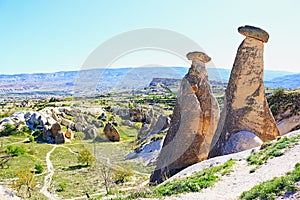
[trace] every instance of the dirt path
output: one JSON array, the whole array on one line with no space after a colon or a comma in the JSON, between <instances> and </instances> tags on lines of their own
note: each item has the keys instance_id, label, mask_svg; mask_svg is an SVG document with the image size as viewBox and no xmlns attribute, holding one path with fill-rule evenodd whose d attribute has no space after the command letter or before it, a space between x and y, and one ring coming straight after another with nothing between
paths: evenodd
<instances>
[{"instance_id":1,"label":"dirt path","mask_svg":"<svg viewBox=\"0 0 300 200\"><path fill-rule=\"evenodd\" d=\"M98 154L97 158L100 158L106 160L108 165L110 166L114 166L118 167L123 168L122 166L116 164L112 164L110 160L110 158L102 156L99 156ZM136 170L132 170L134 173L147 176L150 176L152 174L149 174L137 171Z\"/></svg>"},{"instance_id":2,"label":"dirt path","mask_svg":"<svg viewBox=\"0 0 300 200\"><path fill-rule=\"evenodd\" d=\"M57 197L49 192L48 189L50 186L54 172L54 168L50 159L51 154L53 153L56 148L56 146L54 146L51 151L48 152L46 156L47 169L49 174L45 176L44 183L44 185L40 191L43 195L44 195L49 199L54 200L58 199Z\"/></svg>"},{"instance_id":3,"label":"dirt path","mask_svg":"<svg viewBox=\"0 0 300 200\"><path fill-rule=\"evenodd\" d=\"M268 160L266 164L263 165L253 173L249 173L250 169L255 168L252 166L248 166L245 160L238 161L233 167L233 172L226 176L222 177L222 179L213 186L209 188L205 189L200 193L193 193L183 194L178 197L173 197L165 198L170 200L195 199L207 200L216 199L232 200L236 199L240 196L242 192L250 189L254 186L264 181L272 179L274 177L282 176L294 169L295 164L300 162L300 145L298 145L285 152L283 156L273 158Z\"/></svg>"},{"instance_id":4,"label":"dirt path","mask_svg":"<svg viewBox=\"0 0 300 200\"><path fill-rule=\"evenodd\" d=\"M70 153L77 155L79 153L74 151L70 148L65 146L59 146L61 147L69 150Z\"/></svg>"}]
</instances>

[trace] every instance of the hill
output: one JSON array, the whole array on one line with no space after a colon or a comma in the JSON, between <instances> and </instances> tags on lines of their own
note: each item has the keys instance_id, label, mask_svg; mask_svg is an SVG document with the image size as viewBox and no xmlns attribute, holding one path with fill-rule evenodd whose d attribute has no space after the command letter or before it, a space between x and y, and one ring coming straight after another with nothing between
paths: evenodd
<instances>
[{"instance_id":1,"label":"hill","mask_svg":"<svg viewBox=\"0 0 300 200\"><path fill-rule=\"evenodd\" d=\"M91 95L105 93L114 91L138 89L148 86L153 78L170 78L181 79L187 72L188 68L184 67L148 67L146 68L121 68L99 69L90 69L78 71L64 71L52 73L14 74L16 75L10 75L0 74L0 95L4 96L37 95L51 95L68 96L76 94L81 95ZM275 71L265 70L265 79L268 87L276 88L284 83L285 88L293 88L297 86L297 82L300 82L300 78L299 75L284 71ZM230 70L221 68L208 68L209 79L224 82L228 81L230 74Z\"/></svg>"},{"instance_id":2,"label":"hill","mask_svg":"<svg viewBox=\"0 0 300 200\"><path fill-rule=\"evenodd\" d=\"M275 88L279 88L281 87L287 89L295 89L300 87L300 74L292 74L283 76L275 77L269 81L265 82L266 87Z\"/></svg>"}]
</instances>

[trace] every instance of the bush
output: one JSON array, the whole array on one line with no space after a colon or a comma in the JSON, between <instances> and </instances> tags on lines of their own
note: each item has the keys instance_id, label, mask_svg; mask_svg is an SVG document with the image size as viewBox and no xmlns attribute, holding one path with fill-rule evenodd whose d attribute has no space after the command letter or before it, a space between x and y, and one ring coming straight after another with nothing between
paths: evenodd
<instances>
[{"instance_id":1,"label":"bush","mask_svg":"<svg viewBox=\"0 0 300 200\"><path fill-rule=\"evenodd\" d=\"M66 101L72 101L74 99L71 97L67 97L63 100Z\"/></svg>"},{"instance_id":2,"label":"bush","mask_svg":"<svg viewBox=\"0 0 300 200\"><path fill-rule=\"evenodd\" d=\"M279 97L283 97L284 95L284 88L276 88L278 89L274 90L273 95Z\"/></svg>"},{"instance_id":3,"label":"bush","mask_svg":"<svg viewBox=\"0 0 300 200\"><path fill-rule=\"evenodd\" d=\"M30 135L29 137L28 135L29 142L34 142L34 136Z\"/></svg>"},{"instance_id":4,"label":"bush","mask_svg":"<svg viewBox=\"0 0 300 200\"><path fill-rule=\"evenodd\" d=\"M276 177L271 180L266 181L259 184L255 186L251 189L242 193L241 198L242 199L250 200L255 199L274 199L278 196L283 194L287 192L292 192L296 190L297 190L294 183L300 179L300 163L296 164L296 165L294 170L286 175L281 177Z\"/></svg>"},{"instance_id":5,"label":"bush","mask_svg":"<svg viewBox=\"0 0 300 200\"><path fill-rule=\"evenodd\" d=\"M28 126L23 126L21 130L26 133L31 134L32 131L30 130Z\"/></svg>"},{"instance_id":6,"label":"bush","mask_svg":"<svg viewBox=\"0 0 300 200\"><path fill-rule=\"evenodd\" d=\"M27 169L22 169L17 173L18 177L17 181L14 182L13 187L17 189L17 190L19 193L21 189L24 188L22 193L24 193L27 195L23 197L26 199L28 199L25 197L31 198L32 192L36 185L36 183L34 179L34 175L29 168L25 168Z\"/></svg>"},{"instance_id":7,"label":"bush","mask_svg":"<svg viewBox=\"0 0 300 200\"><path fill-rule=\"evenodd\" d=\"M18 156L22 155L26 153L26 149L23 147L19 146L9 145L8 147L7 145L6 152L8 154L14 156Z\"/></svg>"},{"instance_id":8,"label":"bush","mask_svg":"<svg viewBox=\"0 0 300 200\"><path fill-rule=\"evenodd\" d=\"M56 192L57 190L57 192L61 192L65 191L66 187L67 189L67 184L64 182L62 182L58 184Z\"/></svg>"},{"instance_id":9,"label":"bush","mask_svg":"<svg viewBox=\"0 0 300 200\"><path fill-rule=\"evenodd\" d=\"M2 137L3 136L7 136L11 135L14 130L15 132L16 127L14 125L10 124L5 124L4 127L5 125L5 129L0 133Z\"/></svg>"},{"instance_id":10,"label":"bush","mask_svg":"<svg viewBox=\"0 0 300 200\"><path fill-rule=\"evenodd\" d=\"M41 174L44 170L44 167L40 164L35 164L35 169L37 174Z\"/></svg>"},{"instance_id":11,"label":"bush","mask_svg":"<svg viewBox=\"0 0 300 200\"><path fill-rule=\"evenodd\" d=\"M288 138L286 137L278 138L278 141L274 142L267 142L262 144L261 149L259 152L254 152L249 155L246 159L249 165L261 165L267 162L267 160L274 157L278 157L283 155L286 150L294 146L298 141L299 138L300 140L300 135L299 135Z\"/></svg>"},{"instance_id":12,"label":"bush","mask_svg":"<svg viewBox=\"0 0 300 200\"><path fill-rule=\"evenodd\" d=\"M117 168L113 169L113 179L116 184L120 184L130 181L130 179L133 174L132 170L128 169L130 170L126 169L126 170L122 168Z\"/></svg>"},{"instance_id":13,"label":"bush","mask_svg":"<svg viewBox=\"0 0 300 200\"><path fill-rule=\"evenodd\" d=\"M279 112L279 108L277 104L272 104L271 106L270 104L270 109L273 115L277 115Z\"/></svg>"}]
</instances>

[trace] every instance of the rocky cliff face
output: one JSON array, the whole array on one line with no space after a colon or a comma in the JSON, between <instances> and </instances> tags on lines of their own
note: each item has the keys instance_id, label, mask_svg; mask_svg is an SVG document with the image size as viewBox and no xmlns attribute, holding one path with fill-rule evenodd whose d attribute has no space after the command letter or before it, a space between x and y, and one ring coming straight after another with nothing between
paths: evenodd
<instances>
[{"instance_id":1,"label":"rocky cliff face","mask_svg":"<svg viewBox=\"0 0 300 200\"><path fill-rule=\"evenodd\" d=\"M260 138L263 141L272 140L279 136L279 132L274 119L268 105L265 95L264 84L263 80L264 66L263 56L264 50L264 46L263 42L267 42L269 37L267 33L261 29L254 27L247 26L238 28L240 33L246 36L246 37L239 47L237 53L226 92L224 107L218 127L212 143L212 149L209 155L210 158L213 157L226 154L233 153L253 147L254 143L259 144L258 139L253 136L253 134ZM240 143L240 131L248 131L243 133L243 134L247 133L247 137L252 139L245 144L244 149L236 146ZM229 140L236 141L230 146L227 144Z\"/></svg>"},{"instance_id":2,"label":"rocky cliff face","mask_svg":"<svg viewBox=\"0 0 300 200\"><path fill-rule=\"evenodd\" d=\"M161 152L158 159L156 168L150 179L150 183L154 185L160 183L167 178L173 175L186 167L206 159L208 154L212 138L217 126L217 124L219 117L219 108L216 100L212 93L206 69L204 63L209 62L211 58L201 52L188 53L187 58L192 61L192 65L189 71L183 79L181 85L175 108L174 109L170 127L165 138Z\"/></svg>"}]
</instances>

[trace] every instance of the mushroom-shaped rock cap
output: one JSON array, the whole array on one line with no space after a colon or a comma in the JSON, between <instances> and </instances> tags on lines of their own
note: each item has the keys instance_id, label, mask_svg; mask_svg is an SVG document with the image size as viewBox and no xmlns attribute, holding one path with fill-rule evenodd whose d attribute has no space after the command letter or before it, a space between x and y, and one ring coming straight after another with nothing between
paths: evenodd
<instances>
[{"instance_id":1,"label":"mushroom-shaped rock cap","mask_svg":"<svg viewBox=\"0 0 300 200\"><path fill-rule=\"evenodd\" d=\"M206 63L210 61L211 59L208 55L203 52L199 52L195 51L196 52L191 52L186 55L186 56L188 59L189 60L199 60L204 63Z\"/></svg>"},{"instance_id":2,"label":"mushroom-shaped rock cap","mask_svg":"<svg viewBox=\"0 0 300 200\"><path fill-rule=\"evenodd\" d=\"M267 41L268 43L269 35L269 34L265 31L263 29L256 27L247 25L245 26L239 27L238 30L239 33L247 37L255 38L256 39L266 43Z\"/></svg>"}]
</instances>

